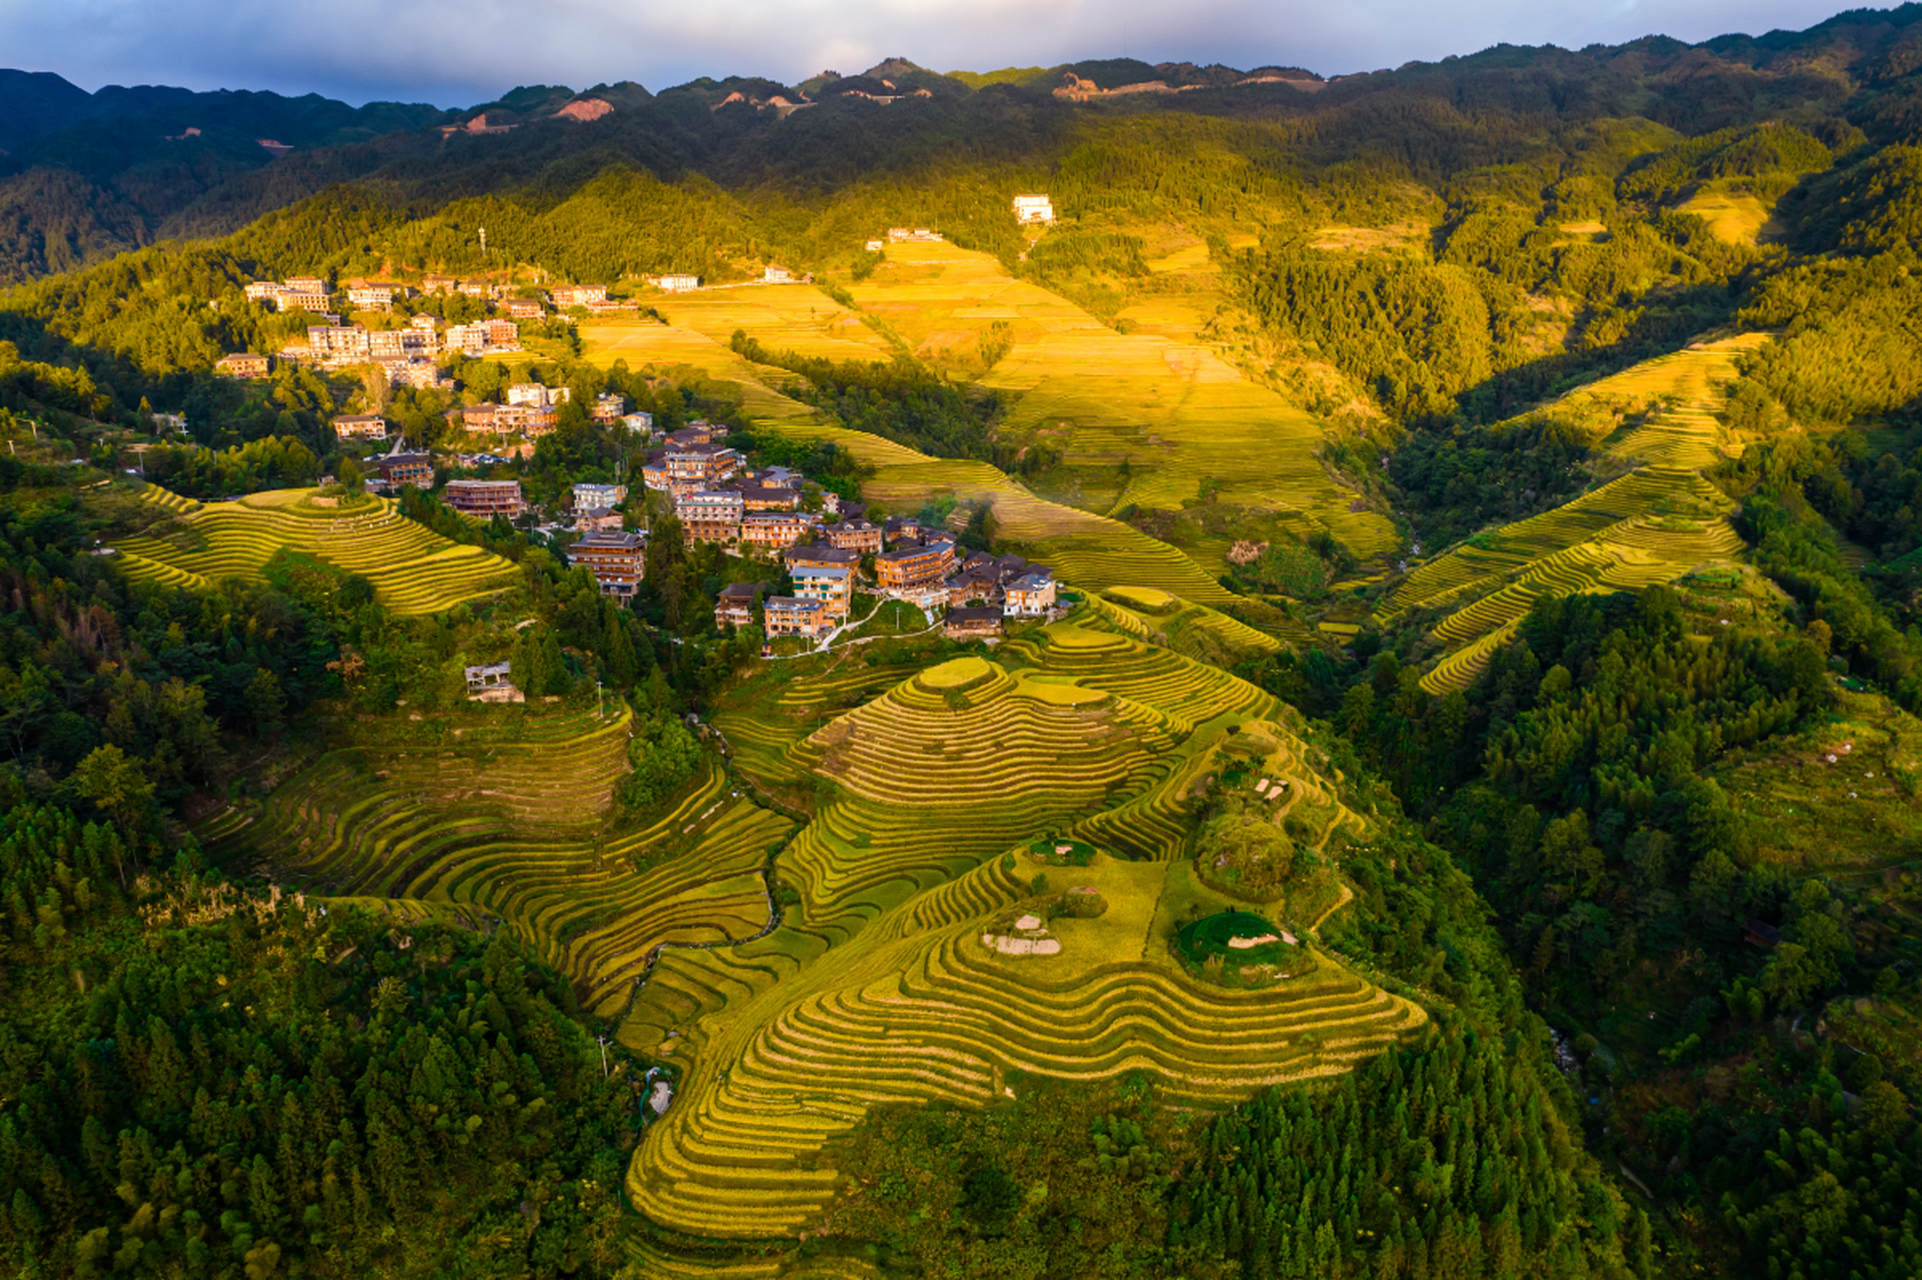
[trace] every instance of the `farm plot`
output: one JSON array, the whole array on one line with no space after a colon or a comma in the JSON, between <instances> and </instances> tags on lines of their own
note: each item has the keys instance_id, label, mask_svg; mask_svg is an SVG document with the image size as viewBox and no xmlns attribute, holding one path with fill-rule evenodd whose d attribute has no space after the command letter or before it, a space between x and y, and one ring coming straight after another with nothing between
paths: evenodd
<instances>
[{"instance_id":1,"label":"farm plot","mask_svg":"<svg viewBox=\"0 0 1922 1280\"><path fill-rule=\"evenodd\" d=\"M598 825L610 803L614 785L627 771L626 752L633 714L623 705L617 714L601 720L592 710L560 715L519 715L507 708L503 724L445 730L425 742L407 741L368 754L377 776L432 805L491 808L518 822L570 827Z\"/></svg>"},{"instance_id":2,"label":"farm plot","mask_svg":"<svg viewBox=\"0 0 1922 1280\"><path fill-rule=\"evenodd\" d=\"M1732 507L1719 491L1692 470L1648 467L1606 484L1562 506L1474 538L1412 571L1376 609L1375 620L1385 624L1413 608L1434 608L1458 597L1487 591L1532 562L1590 540L1615 525L1649 515L1713 523Z\"/></svg>"},{"instance_id":3,"label":"farm plot","mask_svg":"<svg viewBox=\"0 0 1922 1280\"><path fill-rule=\"evenodd\" d=\"M1542 412L1586 428L1602 451L1628 462L1692 469L1710 466L1723 455L1740 456L1746 442L1722 424L1727 385L1737 377L1740 359L1770 341L1767 334L1750 333L1706 343L1697 343L1578 388L1543 407Z\"/></svg>"},{"instance_id":4,"label":"farm plot","mask_svg":"<svg viewBox=\"0 0 1922 1280\"><path fill-rule=\"evenodd\" d=\"M1431 635L1448 648L1439 664L1423 676L1422 687L1433 694L1466 687L1540 597L1637 588L1672 581L1701 566L1729 561L1742 546L1725 514L1731 504L1695 472L1651 467L1634 473L1551 512L1507 526L1418 569L1377 609L1377 621L1391 621L1413 608L1454 608L1433 627Z\"/></svg>"},{"instance_id":5,"label":"farm plot","mask_svg":"<svg viewBox=\"0 0 1922 1280\"><path fill-rule=\"evenodd\" d=\"M731 734L760 719L769 728L737 762L785 779L813 769L835 789L777 861L778 875L801 895L772 934L732 948L664 953L621 1027L623 1043L681 1066L682 1096L646 1136L627 1179L633 1203L660 1227L711 1237L771 1236L803 1230L828 1207L840 1186L828 1144L876 1105L933 1101L980 1105L1006 1093L1017 1071L1088 1080L1132 1070L1153 1071L1168 1095L1193 1105L1225 1105L1264 1085L1343 1071L1421 1024L1426 1015L1319 955L1305 955L1301 973L1266 987L1207 987L1184 976L1167 951L1177 917L1165 887L1179 874L1182 899L1218 908L1227 901L1196 885L1180 855L1197 786L1230 733L1322 828L1366 828L1310 763L1313 752L1273 719L1275 700L1233 676L1127 634L1092 604L1074 616L1004 644L996 662L966 656L923 671L819 724L834 702L869 697L866 677L824 670L784 704L758 698L728 712ZM1107 908L1096 918L1055 920L1055 954L1011 957L984 941L1043 892L1022 860L1038 835L1106 848L1085 866L1049 868L1056 892L1079 886L1099 892ZM1161 608L1163 601L1135 592L1134 603Z\"/></svg>"},{"instance_id":6,"label":"farm plot","mask_svg":"<svg viewBox=\"0 0 1922 1280\"><path fill-rule=\"evenodd\" d=\"M600 820L613 779L625 771L627 716L599 724L589 715L559 715L510 735L498 728L467 731L458 745L411 751L353 748L335 751L249 809L231 808L201 823L196 832L216 859L266 864L313 895L417 903L429 908L474 910L496 919L573 982L585 1008L618 1017L649 953L665 942L709 943L752 938L770 923L770 904L763 873L769 854L792 833L792 822L731 793L722 774L707 771L650 825L634 829L608 828ZM475 790L476 775L496 784Z\"/></svg>"},{"instance_id":7,"label":"farm plot","mask_svg":"<svg viewBox=\"0 0 1922 1280\"><path fill-rule=\"evenodd\" d=\"M865 323L859 313L846 308L812 285L795 284L750 286L707 290L671 296L654 307L674 327L696 331L726 347L737 329L760 341L769 351L791 350L806 356L855 361L889 360L894 348Z\"/></svg>"},{"instance_id":8,"label":"farm plot","mask_svg":"<svg viewBox=\"0 0 1922 1280\"><path fill-rule=\"evenodd\" d=\"M1721 423L1727 388L1742 356L1769 341L1767 335L1753 333L1688 347L1575 390L1540 411L1588 430L1605 454L1645 466L1551 511L1475 537L1410 573L1376 608L1375 621L1389 625L1412 610L1451 610L1432 629L1445 651L1421 683L1432 694L1467 686L1510 635L1537 598L1585 592L1630 589L1674 580L1700 566L1726 562L1740 550L1740 541L1725 517L1733 507L1698 469L1743 450L1744 442Z\"/></svg>"},{"instance_id":9,"label":"farm plot","mask_svg":"<svg viewBox=\"0 0 1922 1280\"><path fill-rule=\"evenodd\" d=\"M1216 610L1191 603L1150 588L1116 586L1091 599L1091 608L1122 631L1147 639L1202 662L1228 666L1252 656L1277 652L1282 646L1278 640Z\"/></svg>"},{"instance_id":10,"label":"farm plot","mask_svg":"<svg viewBox=\"0 0 1922 1280\"><path fill-rule=\"evenodd\" d=\"M941 1102L981 1105L1006 1094L1015 1071L1091 1080L1138 1069L1153 1072L1168 1096L1196 1105L1224 1105L1266 1085L1340 1072L1389 1046L1426 1019L1419 1008L1381 991L1322 956L1306 974L1266 990L1233 990L1196 984L1173 968L1161 939L1142 933L1161 888L1158 874L1101 877L1110 912L1061 933L1075 961L1055 971L1047 958L1010 961L983 944L983 919L1018 907L1028 893L1021 879L1000 858L915 900L809 965L782 954L780 933L761 944L766 967L743 974L716 954L674 957L673 977L660 994L644 989L636 1015L679 1026L692 1013L699 1025L650 1046L684 1064L685 1094L644 1139L627 1181L635 1205L658 1224L690 1233L736 1237L798 1232L827 1209L838 1187L826 1146L875 1105Z\"/></svg>"},{"instance_id":11,"label":"farm plot","mask_svg":"<svg viewBox=\"0 0 1922 1280\"><path fill-rule=\"evenodd\" d=\"M172 583L204 585L230 577L258 579L267 563L282 549L311 555L340 570L367 578L381 602L394 612L407 615L431 613L509 588L519 577L511 562L476 547L456 544L401 515L396 502L372 496L328 499L309 489L265 491L230 502L182 507L153 497L166 491L149 486L140 496L155 506L156 523L148 532L115 542L131 575Z\"/></svg>"},{"instance_id":12,"label":"farm plot","mask_svg":"<svg viewBox=\"0 0 1922 1280\"><path fill-rule=\"evenodd\" d=\"M1114 469L1127 461L1131 478L1114 502L1178 510L1208 483L1217 487L1223 501L1279 512L1300 533L1326 527L1363 558L1393 549L1399 541L1386 518L1354 509L1358 495L1334 483L1316 456L1323 437L1319 423L1301 407L1243 377L1206 346L1169 332L1123 336L1051 293L1007 276L994 258L943 244L897 246L885 267L852 288L858 302L919 348L951 346L999 321L1007 325L1012 347L982 380L1015 399L1006 429L1037 435L1063 451L1069 465Z\"/></svg>"},{"instance_id":13,"label":"farm plot","mask_svg":"<svg viewBox=\"0 0 1922 1280\"><path fill-rule=\"evenodd\" d=\"M717 340L694 330L633 319L582 325L584 343L594 359L690 365L741 388L745 409L762 426L800 437L828 439L878 467L878 476L863 483L863 497L895 509L913 509L940 497L993 504L1003 539L1021 553L1048 563L1062 579L1092 588L1124 583L1159 587L1199 602L1224 601L1231 595L1181 551L1113 520L1039 498L988 463L934 458L877 436L829 424L816 411L768 387L759 370L725 347L726 335Z\"/></svg>"}]
</instances>

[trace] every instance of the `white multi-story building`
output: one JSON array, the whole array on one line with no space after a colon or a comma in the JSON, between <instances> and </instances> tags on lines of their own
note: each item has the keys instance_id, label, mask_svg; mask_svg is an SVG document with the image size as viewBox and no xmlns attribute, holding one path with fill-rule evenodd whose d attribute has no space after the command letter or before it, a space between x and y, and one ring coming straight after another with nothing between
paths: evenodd
<instances>
[{"instance_id":1,"label":"white multi-story building","mask_svg":"<svg viewBox=\"0 0 1922 1280\"><path fill-rule=\"evenodd\" d=\"M1012 208L1018 223L1024 225L1034 224L1051 225L1057 220L1050 198L1045 194L1019 194L1013 197Z\"/></svg>"},{"instance_id":2,"label":"white multi-story building","mask_svg":"<svg viewBox=\"0 0 1922 1280\"><path fill-rule=\"evenodd\" d=\"M335 365L367 362L371 357L368 332L358 324L332 326L310 326L307 331L309 347L314 360L324 365Z\"/></svg>"},{"instance_id":3,"label":"white multi-story building","mask_svg":"<svg viewBox=\"0 0 1922 1280\"><path fill-rule=\"evenodd\" d=\"M567 387L550 387L537 383L511 384L507 391L507 403L511 405L524 405L536 407L553 407L571 400L571 389Z\"/></svg>"},{"instance_id":4,"label":"white multi-story building","mask_svg":"<svg viewBox=\"0 0 1922 1280\"><path fill-rule=\"evenodd\" d=\"M597 508L617 509L627 496L627 487L623 485L598 483L580 483L572 486L573 508L577 513Z\"/></svg>"}]
</instances>

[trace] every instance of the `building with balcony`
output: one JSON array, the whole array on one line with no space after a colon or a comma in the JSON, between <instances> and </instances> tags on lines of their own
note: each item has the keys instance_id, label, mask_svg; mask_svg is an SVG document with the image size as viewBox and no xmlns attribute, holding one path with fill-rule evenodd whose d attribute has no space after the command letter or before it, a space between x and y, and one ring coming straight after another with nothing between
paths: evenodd
<instances>
[{"instance_id":1,"label":"building with balcony","mask_svg":"<svg viewBox=\"0 0 1922 1280\"><path fill-rule=\"evenodd\" d=\"M1031 572L1008 584L1006 588L1004 607L1007 614L1020 617L1034 617L1046 615L1055 605L1057 598L1056 584L1050 575Z\"/></svg>"},{"instance_id":2,"label":"building with balcony","mask_svg":"<svg viewBox=\"0 0 1922 1280\"><path fill-rule=\"evenodd\" d=\"M1051 225L1057 220L1050 197L1045 194L1018 194L1013 197L1012 209L1019 225Z\"/></svg>"},{"instance_id":3,"label":"building with balcony","mask_svg":"<svg viewBox=\"0 0 1922 1280\"><path fill-rule=\"evenodd\" d=\"M790 547L809 538L815 529L814 517L809 513L794 511L761 511L745 513L740 521L739 534L743 543L759 547L776 549Z\"/></svg>"},{"instance_id":4,"label":"building with balcony","mask_svg":"<svg viewBox=\"0 0 1922 1280\"><path fill-rule=\"evenodd\" d=\"M269 371L269 356L246 353L235 353L223 357L214 364L215 372L219 375L243 380L265 378Z\"/></svg>"},{"instance_id":5,"label":"building with balcony","mask_svg":"<svg viewBox=\"0 0 1922 1280\"><path fill-rule=\"evenodd\" d=\"M594 507L617 508L625 501L628 491L625 485L599 483L580 483L572 486L572 507L577 511L583 511Z\"/></svg>"},{"instance_id":6,"label":"building with balcony","mask_svg":"<svg viewBox=\"0 0 1922 1280\"><path fill-rule=\"evenodd\" d=\"M431 487L434 476L434 468L431 454L426 452L392 452L378 460L379 477L394 489L410 484L424 490Z\"/></svg>"},{"instance_id":7,"label":"building with balcony","mask_svg":"<svg viewBox=\"0 0 1922 1280\"><path fill-rule=\"evenodd\" d=\"M792 635L813 638L832 628L833 623L826 617L821 601L772 595L765 601L763 613L765 634L770 637Z\"/></svg>"},{"instance_id":8,"label":"building with balcony","mask_svg":"<svg viewBox=\"0 0 1922 1280\"><path fill-rule=\"evenodd\" d=\"M833 546L863 553L879 554L882 549L882 531L880 527L863 519L842 521L826 527L825 536Z\"/></svg>"},{"instance_id":9,"label":"building with balcony","mask_svg":"<svg viewBox=\"0 0 1922 1280\"><path fill-rule=\"evenodd\" d=\"M951 575L955 560L953 544L943 540L928 545L910 546L876 556L876 572L881 590L892 594L939 586Z\"/></svg>"},{"instance_id":10,"label":"building with balcony","mask_svg":"<svg viewBox=\"0 0 1922 1280\"><path fill-rule=\"evenodd\" d=\"M688 538L695 541L734 541L740 537L744 512L740 495L737 491L700 489L677 494L674 509Z\"/></svg>"},{"instance_id":11,"label":"building with balcony","mask_svg":"<svg viewBox=\"0 0 1922 1280\"><path fill-rule=\"evenodd\" d=\"M593 574L603 595L625 599L633 596L644 577L645 567L644 547L639 534L608 530L597 530L586 534L566 551L569 566L584 566Z\"/></svg>"},{"instance_id":12,"label":"building with balcony","mask_svg":"<svg viewBox=\"0 0 1922 1280\"><path fill-rule=\"evenodd\" d=\"M732 626L739 628L754 624L756 610L767 585L762 582L730 584L722 589L717 598L715 613L715 624L718 629Z\"/></svg>"},{"instance_id":13,"label":"building with balcony","mask_svg":"<svg viewBox=\"0 0 1922 1280\"><path fill-rule=\"evenodd\" d=\"M950 609L943 619L944 633L947 638L962 641L998 637L1002 632L1003 615L1001 607L990 606L986 607Z\"/></svg>"},{"instance_id":14,"label":"building with balcony","mask_svg":"<svg viewBox=\"0 0 1922 1280\"><path fill-rule=\"evenodd\" d=\"M498 514L511 519L520 515L524 507L519 480L485 480L463 479L448 481L441 498L449 507L464 514L486 519Z\"/></svg>"},{"instance_id":15,"label":"building with balcony","mask_svg":"<svg viewBox=\"0 0 1922 1280\"><path fill-rule=\"evenodd\" d=\"M796 597L821 601L825 615L837 622L846 621L851 603L853 574L847 567L814 567L802 566L791 571Z\"/></svg>"}]
</instances>

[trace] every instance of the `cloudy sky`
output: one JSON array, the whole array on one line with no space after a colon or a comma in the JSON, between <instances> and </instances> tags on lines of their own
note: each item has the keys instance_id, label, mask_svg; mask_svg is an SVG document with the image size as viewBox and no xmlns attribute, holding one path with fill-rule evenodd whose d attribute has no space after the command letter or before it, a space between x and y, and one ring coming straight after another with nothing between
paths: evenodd
<instances>
[{"instance_id":1,"label":"cloudy sky","mask_svg":"<svg viewBox=\"0 0 1922 1280\"><path fill-rule=\"evenodd\" d=\"M486 101L519 84L558 83L577 88L630 78L657 90L702 75L753 74L791 83L829 67L850 75L892 54L941 70L984 70L1117 56L1250 66L1282 63L1333 75L1470 52L1501 42L1579 47L1661 33L1692 41L1727 32L1804 28L1844 7L1836 0L1481 0L1446 5L1429 0L788 0L333 0L314 5L263 0L0 0L0 66L59 73L89 91L110 83L316 91L357 103L380 98L460 106Z\"/></svg>"}]
</instances>

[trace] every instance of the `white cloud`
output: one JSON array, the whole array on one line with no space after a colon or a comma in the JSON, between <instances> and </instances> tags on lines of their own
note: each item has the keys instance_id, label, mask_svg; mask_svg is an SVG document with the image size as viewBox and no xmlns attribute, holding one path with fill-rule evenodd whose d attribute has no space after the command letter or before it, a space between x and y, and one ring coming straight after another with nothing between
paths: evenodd
<instances>
[{"instance_id":1,"label":"white cloud","mask_svg":"<svg viewBox=\"0 0 1922 1280\"><path fill-rule=\"evenodd\" d=\"M1657 32L1692 41L1731 31L1812 26L1834 10L1810 0L1683 0L1646 6L1553 0L1486 0L1463 8L1421 0L1366 0L1342 5L1296 0L866 0L547 0L344 0L295 6L258 0L0 0L0 58L23 69L55 71L91 90L108 83L317 91L359 102L378 97L466 106L520 84L559 83L578 87L628 78L657 89L704 75L751 74L792 83L829 67L851 74L893 54L942 70L1038 65L1107 57L1304 66L1331 74L1470 53L1498 42L1578 47Z\"/></svg>"}]
</instances>

